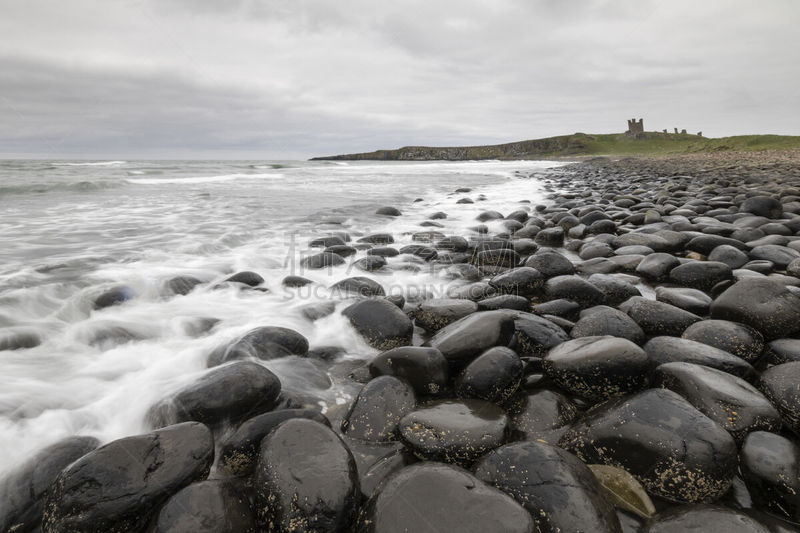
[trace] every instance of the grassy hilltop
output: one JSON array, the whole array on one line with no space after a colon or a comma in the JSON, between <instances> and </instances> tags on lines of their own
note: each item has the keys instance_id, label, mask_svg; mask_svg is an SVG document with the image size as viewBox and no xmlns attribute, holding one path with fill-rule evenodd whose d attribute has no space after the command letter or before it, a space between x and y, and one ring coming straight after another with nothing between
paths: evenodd
<instances>
[{"instance_id":1,"label":"grassy hilltop","mask_svg":"<svg viewBox=\"0 0 800 533\"><path fill-rule=\"evenodd\" d=\"M410 146L392 150L379 150L372 152L321 157L316 157L311 160L468 160L491 159L507 160L536 158L602 155L663 155L667 154L800 148L800 136L752 135L717 138L706 138L695 135L654 132L646 132L636 137L624 133L614 134L575 134L494 145L462 147L438 147Z\"/></svg>"}]
</instances>

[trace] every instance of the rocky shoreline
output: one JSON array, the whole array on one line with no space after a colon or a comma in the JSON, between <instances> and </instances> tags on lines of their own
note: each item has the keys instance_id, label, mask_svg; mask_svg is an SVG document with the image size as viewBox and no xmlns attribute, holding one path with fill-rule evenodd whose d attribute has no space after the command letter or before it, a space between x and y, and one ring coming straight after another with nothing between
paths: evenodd
<instances>
[{"instance_id":1,"label":"rocky shoreline","mask_svg":"<svg viewBox=\"0 0 800 533\"><path fill-rule=\"evenodd\" d=\"M210 352L205 376L150 408L147 418L153 431L104 444L90 437L71 437L44 449L0 482L0 531L152 531L156 532L321 531L394 532L406 531L779 532L800 531L800 220L800 151L703 154L619 159L595 158L549 172L543 180L549 201L537 206L521 195L518 211L499 214L479 191L459 190L460 202L486 204L467 236L438 232L447 212L431 213L408 246L397 246L391 233L359 235L357 229L322 233L308 244L319 252L304 258L304 268L323 269L350 262L362 272L330 288L352 302L341 312L377 354L361 364L339 356L336 347L313 347L294 330L266 325ZM316 398L285 392L279 379L259 362L284 357L309 357L355 392L350 405L320 407ZM378 274L385 268L430 269L456 280L446 297L406 298L387 294ZM254 272L239 272L225 282L258 291L265 280ZM173 296L197 290L203 283L188 276L170 280ZM122 304L131 296L123 287L100 296L97 308ZM334 304L309 307L309 321L334 312ZM282 281L289 291L312 283L300 275ZM380 215L404 216L396 207L385 207Z\"/></svg>"}]
</instances>

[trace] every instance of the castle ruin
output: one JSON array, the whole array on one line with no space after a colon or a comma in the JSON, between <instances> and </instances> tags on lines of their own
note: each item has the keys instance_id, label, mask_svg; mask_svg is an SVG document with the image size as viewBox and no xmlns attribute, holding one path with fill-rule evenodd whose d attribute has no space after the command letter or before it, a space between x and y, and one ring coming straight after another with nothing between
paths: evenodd
<instances>
[{"instance_id":1,"label":"castle ruin","mask_svg":"<svg viewBox=\"0 0 800 533\"><path fill-rule=\"evenodd\" d=\"M634 118L628 120L628 129L627 133L634 136L639 135L644 133L643 120L641 117L638 121Z\"/></svg>"}]
</instances>

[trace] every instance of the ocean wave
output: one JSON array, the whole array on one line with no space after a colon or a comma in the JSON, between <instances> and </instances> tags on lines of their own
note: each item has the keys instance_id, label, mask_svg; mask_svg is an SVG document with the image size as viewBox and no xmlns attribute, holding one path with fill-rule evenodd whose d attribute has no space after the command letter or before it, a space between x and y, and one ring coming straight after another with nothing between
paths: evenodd
<instances>
[{"instance_id":1,"label":"ocean wave","mask_svg":"<svg viewBox=\"0 0 800 533\"><path fill-rule=\"evenodd\" d=\"M175 178L148 178L126 179L125 181L132 184L147 185L174 184L197 184L222 182L251 179L276 179L285 177L282 174L274 173L268 174L231 174L214 176Z\"/></svg>"},{"instance_id":2,"label":"ocean wave","mask_svg":"<svg viewBox=\"0 0 800 533\"><path fill-rule=\"evenodd\" d=\"M122 184L118 182L108 181L80 181L71 183L40 183L0 186L0 196L19 194L43 193L56 192L87 192L103 190L120 187Z\"/></svg>"},{"instance_id":3,"label":"ocean wave","mask_svg":"<svg viewBox=\"0 0 800 533\"><path fill-rule=\"evenodd\" d=\"M98 162L90 162L68 163L53 163L54 166L118 166L122 165L127 164L127 161L100 161Z\"/></svg>"}]
</instances>

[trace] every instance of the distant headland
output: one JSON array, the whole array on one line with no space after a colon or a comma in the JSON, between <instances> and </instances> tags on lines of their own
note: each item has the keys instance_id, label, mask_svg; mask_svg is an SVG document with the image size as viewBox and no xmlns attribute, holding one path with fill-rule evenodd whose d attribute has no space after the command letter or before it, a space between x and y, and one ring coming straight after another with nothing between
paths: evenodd
<instances>
[{"instance_id":1,"label":"distant headland","mask_svg":"<svg viewBox=\"0 0 800 533\"><path fill-rule=\"evenodd\" d=\"M749 135L715 138L702 137L702 133L692 134L674 127L674 133L669 133L666 129L659 132L644 131L643 120L630 119L628 123L628 130L623 133L601 134L589 134L581 133L492 145L451 147L407 146L402 148L331 156L315 157L310 160L386 160L415 161L444 160L481 160L486 159L509 160L605 155L651 155L744 150L788 149L800 148L800 136L762 135Z\"/></svg>"}]
</instances>

